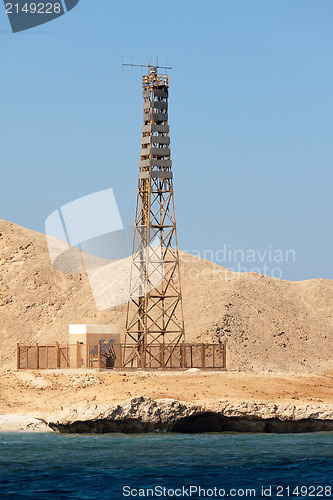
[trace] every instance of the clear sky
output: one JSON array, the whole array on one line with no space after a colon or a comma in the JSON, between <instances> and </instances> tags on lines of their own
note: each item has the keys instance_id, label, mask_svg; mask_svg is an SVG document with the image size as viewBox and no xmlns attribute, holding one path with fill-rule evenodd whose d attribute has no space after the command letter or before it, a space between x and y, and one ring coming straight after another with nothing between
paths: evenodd
<instances>
[{"instance_id":1,"label":"clear sky","mask_svg":"<svg viewBox=\"0 0 333 500\"><path fill-rule=\"evenodd\" d=\"M0 10L1 69L0 82L2 92L0 153L1 177L0 217L43 233L45 218L59 206L83 196L112 186L124 223L133 224L142 119L141 70L121 70L121 58L139 63L158 56L160 64L171 64L169 114L179 248L215 258L227 267L263 267L263 262L242 263L242 256L223 261L223 249L261 252L294 250L295 257L279 264L284 279L333 278L332 256L333 240L332 222L333 110L333 0L167 0L80 0L78 6L62 17L35 29L12 35L3 4ZM268 267L276 267L274 263L266 262Z\"/></svg>"}]
</instances>

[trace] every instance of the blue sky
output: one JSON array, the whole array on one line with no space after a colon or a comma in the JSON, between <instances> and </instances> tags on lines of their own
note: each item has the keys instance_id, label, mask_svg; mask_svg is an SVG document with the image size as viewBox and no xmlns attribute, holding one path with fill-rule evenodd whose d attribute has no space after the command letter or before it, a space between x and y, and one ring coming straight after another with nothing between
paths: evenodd
<instances>
[{"instance_id":1,"label":"blue sky","mask_svg":"<svg viewBox=\"0 0 333 500\"><path fill-rule=\"evenodd\" d=\"M121 60L139 62L159 56L159 63L172 65L169 110L179 248L191 251L211 250L213 256L226 245L233 249L264 251L269 248L284 251L295 250L295 261L279 263L284 279L333 278L332 257L333 74L333 2L329 0L209 0L205 1L171 0L167 2L128 0L80 0L78 6L64 16L33 30L12 34L3 7L0 12L1 68L0 79L2 92L0 153L2 177L1 181L0 218L43 232L46 217L60 206L82 196L111 187L114 191L124 223L133 224L134 215L142 117L141 72L137 70L121 72ZM233 268L243 264L237 260L221 264ZM263 265L243 263L249 269Z\"/></svg>"}]
</instances>

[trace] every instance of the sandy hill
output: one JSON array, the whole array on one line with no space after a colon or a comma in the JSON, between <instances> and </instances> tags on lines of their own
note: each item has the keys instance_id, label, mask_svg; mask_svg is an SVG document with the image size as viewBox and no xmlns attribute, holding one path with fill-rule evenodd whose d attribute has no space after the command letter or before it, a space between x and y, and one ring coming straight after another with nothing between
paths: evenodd
<instances>
[{"instance_id":1,"label":"sandy hill","mask_svg":"<svg viewBox=\"0 0 333 500\"><path fill-rule=\"evenodd\" d=\"M253 273L245 274L233 273L208 261L182 253L181 257L184 310L187 340L217 341L226 339L228 343L228 368L238 370L254 370L331 372L333 368L333 280L318 279L299 282L288 282ZM97 310L87 276L61 273L53 270L48 253L45 235L18 226L6 221L0 221L0 313L1 317L0 340L0 363L2 367L15 365L15 353L16 343L38 343L67 342L68 323L114 323L123 333L125 321L125 305L102 311Z\"/></svg>"}]
</instances>

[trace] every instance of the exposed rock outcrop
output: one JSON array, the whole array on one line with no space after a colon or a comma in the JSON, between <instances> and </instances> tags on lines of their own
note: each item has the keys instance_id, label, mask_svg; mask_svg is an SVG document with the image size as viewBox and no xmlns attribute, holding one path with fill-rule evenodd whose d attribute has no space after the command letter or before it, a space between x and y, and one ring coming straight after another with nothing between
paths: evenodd
<instances>
[{"instance_id":1,"label":"exposed rock outcrop","mask_svg":"<svg viewBox=\"0 0 333 500\"><path fill-rule=\"evenodd\" d=\"M308 404L297 406L290 404L279 404L259 402L245 402L233 404L227 401L221 401L217 404L187 404L171 399L154 400L147 397L134 397L120 404L109 406L91 405L88 401L83 405L70 407L58 417L51 417L48 423L53 430L63 433L103 433L118 432L131 433L154 432L158 431L187 433L210 432L252 432L281 433L333 431L333 405L324 404L322 405Z\"/></svg>"}]
</instances>

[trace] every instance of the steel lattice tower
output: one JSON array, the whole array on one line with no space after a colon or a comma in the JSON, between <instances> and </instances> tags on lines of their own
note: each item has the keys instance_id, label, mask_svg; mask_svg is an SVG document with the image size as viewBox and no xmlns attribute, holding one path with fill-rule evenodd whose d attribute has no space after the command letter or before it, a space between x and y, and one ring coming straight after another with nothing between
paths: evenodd
<instances>
[{"instance_id":1,"label":"steel lattice tower","mask_svg":"<svg viewBox=\"0 0 333 500\"><path fill-rule=\"evenodd\" d=\"M127 311L125 344L123 366L131 366L144 367L148 366L148 359L154 359L158 366L167 366L168 358L185 339L181 287L180 280L173 187L173 180L168 119L169 74L157 74L157 67L148 66L148 75L143 75L143 120L140 161L139 166L135 227L132 256L132 275L130 295ZM156 287L156 278L162 267L164 278ZM160 352L156 351L156 346L160 346ZM158 249L154 250L156 243ZM150 245L154 242L154 248Z\"/></svg>"}]
</instances>

